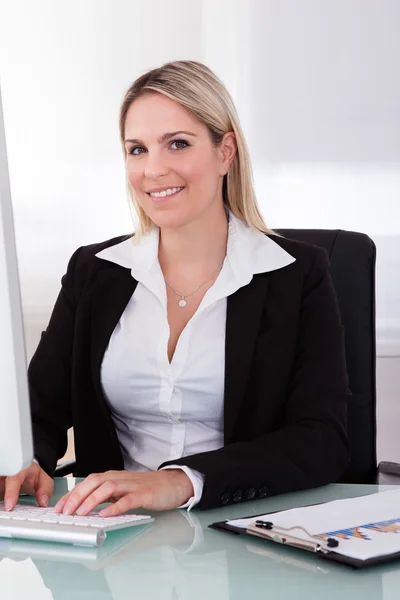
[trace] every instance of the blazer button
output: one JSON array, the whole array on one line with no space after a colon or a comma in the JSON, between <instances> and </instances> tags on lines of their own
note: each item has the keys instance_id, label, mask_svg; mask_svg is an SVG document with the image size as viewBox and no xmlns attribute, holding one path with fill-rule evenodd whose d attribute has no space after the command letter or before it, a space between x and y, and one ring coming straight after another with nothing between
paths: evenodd
<instances>
[{"instance_id":1,"label":"blazer button","mask_svg":"<svg viewBox=\"0 0 400 600\"><path fill-rule=\"evenodd\" d=\"M233 493L233 497L232 498L234 502L239 502L243 499L243 495L242 490L238 490Z\"/></svg>"},{"instance_id":2,"label":"blazer button","mask_svg":"<svg viewBox=\"0 0 400 600\"><path fill-rule=\"evenodd\" d=\"M255 497L256 493L256 490L253 488L247 488L249 489L245 490L244 496L246 500L251 500Z\"/></svg>"},{"instance_id":3,"label":"blazer button","mask_svg":"<svg viewBox=\"0 0 400 600\"><path fill-rule=\"evenodd\" d=\"M259 488L258 493L258 497L261 498L267 497L268 493L268 488L265 486L263 486Z\"/></svg>"},{"instance_id":4,"label":"blazer button","mask_svg":"<svg viewBox=\"0 0 400 600\"><path fill-rule=\"evenodd\" d=\"M231 500L231 494L227 493L225 493L221 496L220 501L222 505L224 505L228 504Z\"/></svg>"}]
</instances>

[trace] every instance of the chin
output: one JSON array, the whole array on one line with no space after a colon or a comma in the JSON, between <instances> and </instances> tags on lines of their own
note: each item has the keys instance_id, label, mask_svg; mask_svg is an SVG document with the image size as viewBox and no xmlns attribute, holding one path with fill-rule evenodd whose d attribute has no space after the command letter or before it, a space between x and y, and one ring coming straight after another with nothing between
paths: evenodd
<instances>
[{"instance_id":1,"label":"chin","mask_svg":"<svg viewBox=\"0 0 400 600\"><path fill-rule=\"evenodd\" d=\"M161 228L170 228L172 229L181 227L185 225L193 220L193 216L186 214L182 214L182 211L176 208L168 207L165 206L157 210L153 209L145 212L155 225Z\"/></svg>"},{"instance_id":2,"label":"chin","mask_svg":"<svg viewBox=\"0 0 400 600\"><path fill-rule=\"evenodd\" d=\"M191 220L190 218L186 218L180 215L172 215L174 214L168 215L166 214L162 215L158 214L153 217L152 220L158 227L163 228L171 229L175 229L179 228L188 224Z\"/></svg>"}]
</instances>

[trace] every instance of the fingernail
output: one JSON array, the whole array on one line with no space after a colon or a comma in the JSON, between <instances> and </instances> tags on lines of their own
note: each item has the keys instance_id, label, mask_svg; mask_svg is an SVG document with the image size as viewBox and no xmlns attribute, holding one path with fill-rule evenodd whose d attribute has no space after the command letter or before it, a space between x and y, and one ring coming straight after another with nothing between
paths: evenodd
<instances>
[{"instance_id":1,"label":"fingernail","mask_svg":"<svg viewBox=\"0 0 400 600\"><path fill-rule=\"evenodd\" d=\"M67 502L62 512L64 513L62 514L68 515L72 513L73 509L73 503L71 502Z\"/></svg>"},{"instance_id":2,"label":"fingernail","mask_svg":"<svg viewBox=\"0 0 400 600\"><path fill-rule=\"evenodd\" d=\"M47 495L42 495L40 499L40 502L41 506L46 507L48 506L49 499Z\"/></svg>"},{"instance_id":3,"label":"fingernail","mask_svg":"<svg viewBox=\"0 0 400 600\"><path fill-rule=\"evenodd\" d=\"M5 499L4 502L4 506L6 511L10 511L12 508L13 503L11 499Z\"/></svg>"},{"instance_id":4,"label":"fingernail","mask_svg":"<svg viewBox=\"0 0 400 600\"><path fill-rule=\"evenodd\" d=\"M61 512L65 504L65 501L59 500L54 507L54 510L57 512Z\"/></svg>"},{"instance_id":5,"label":"fingernail","mask_svg":"<svg viewBox=\"0 0 400 600\"><path fill-rule=\"evenodd\" d=\"M77 509L76 514L81 515L85 514L89 509L89 506L87 504L83 504Z\"/></svg>"},{"instance_id":6,"label":"fingernail","mask_svg":"<svg viewBox=\"0 0 400 600\"><path fill-rule=\"evenodd\" d=\"M109 516L110 511L109 511L107 507L106 509L102 509L102 510L98 512L99 516L105 517Z\"/></svg>"}]
</instances>

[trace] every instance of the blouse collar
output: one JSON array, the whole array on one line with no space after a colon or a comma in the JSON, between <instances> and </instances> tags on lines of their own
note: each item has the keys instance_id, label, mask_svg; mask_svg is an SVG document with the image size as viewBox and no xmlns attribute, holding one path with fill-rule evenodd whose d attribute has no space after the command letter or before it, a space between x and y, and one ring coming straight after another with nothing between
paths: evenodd
<instances>
[{"instance_id":1,"label":"blouse collar","mask_svg":"<svg viewBox=\"0 0 400 600\"><path fill-rule=\"evenodd\" d=\"M229 220L227 250L227 258L233 272L237 278L250 280L254 274L274 271L285 267L297 260L286 251L270 237L252 228L229 211ZM140 279L140 275L149 271L158 260L159 228L155 226L149 232L143 235L139 244L134 244L134 237L129 238L120 243L105 249L96 254L98 258L109 261L131 270L133 277Z\"/></svg>"}]
</instances>

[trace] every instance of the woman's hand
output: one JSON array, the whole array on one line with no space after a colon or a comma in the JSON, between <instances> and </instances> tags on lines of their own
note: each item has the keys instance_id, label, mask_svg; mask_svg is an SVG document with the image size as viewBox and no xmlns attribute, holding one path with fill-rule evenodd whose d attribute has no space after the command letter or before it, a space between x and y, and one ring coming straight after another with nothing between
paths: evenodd
<instances>
[{"instance_id":1,"label":"woman's hand","mask_svg":"<svg viewBox=\"0 0 400 600\"><path fill-rule=\"evenodd\" d=\"M17 502L20 493L26 493L35 496L40 507L46 507L53 493L54 481L37 463L33 462L30 466L16 475L7 477L0 477L0 497L4 496L4 504L6 510L13 510Z\"/></svg>"},{"instance_id":2,"label":"woman's hand","mask_svg":"<svg viewBox=\"0 0 400 600\"><path fill-rule=\"evenodd\" d=\"M119 515L129 510L141 507L150 510L169 510L185 504L194 494L193 486L188 476L180 469L169 469L155 472L143 473L124 471L108 471L104 473L91 474L71 491L60 499L55 506L55 510L60 513L86 515L98 505L108 501L114 502L114 504L100 511L100 516L114 516Z\"/></svg>"}]
</instances>

